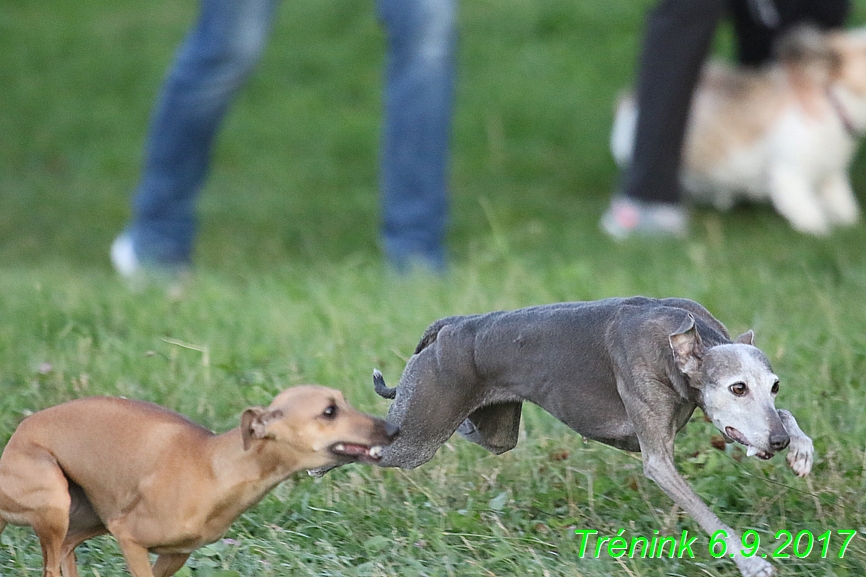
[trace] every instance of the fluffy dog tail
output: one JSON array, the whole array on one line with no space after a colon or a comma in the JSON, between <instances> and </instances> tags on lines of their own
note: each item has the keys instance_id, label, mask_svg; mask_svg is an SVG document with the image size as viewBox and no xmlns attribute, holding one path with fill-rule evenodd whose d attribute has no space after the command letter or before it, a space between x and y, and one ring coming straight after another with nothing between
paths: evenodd
<instances>
[{"instance_id":1,"label":"fluffy dog tail","mask_svg":"<svg viewBox=\"0 0 866 577\"><path fill-rule=\"evenodd\" d=\"M374 369L373 374L373 381L375 392L380 396L387 399L394 399L396 396L396 388L390 388L386 386L383 375L378 369Z\"/></svg>"}]
</instances>

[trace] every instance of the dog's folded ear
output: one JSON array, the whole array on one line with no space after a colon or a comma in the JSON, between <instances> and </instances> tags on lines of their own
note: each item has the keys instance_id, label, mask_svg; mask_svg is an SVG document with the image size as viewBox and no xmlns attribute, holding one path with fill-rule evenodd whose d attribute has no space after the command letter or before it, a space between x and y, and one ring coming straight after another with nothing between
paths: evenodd
<instances>
[{"instance_id":1,"label":"dog's folded ear","mask_svg":"<svg viewBox=\"0 0 866 577\"><path fill-rule=\"evenodd\" d=\"M250 449L251 439L264 439L269 437L267 424L282 417L283 413L279 410L269 410L259 406L246 409L241 416L241 423L240 427L241 431L244 451Z\"/></svg>"},{"instance_id":2,"label":"dog's folded ear","mask_svg":"<svg viewBox=\"0 0 866 577\"><path fill-rule=\"evenodd\" d=\"M676 364L680 371L686 375L696 374L700 370L701 362L705 349L696 325L694 316L689 312L678 329L668 337Z\"/></svg>"},{"instance_id":3,"label":"dog's folded ear","mask_svg":"<svg viewBox=\"0 0 866 577\"><path fill-rule=\"evenodd\" d=\"M735 339L734 343L749 345L753 345L754 341L754 334L752 330L748 330L748 331L740 335Z\"/></svg>"}]
</instances>

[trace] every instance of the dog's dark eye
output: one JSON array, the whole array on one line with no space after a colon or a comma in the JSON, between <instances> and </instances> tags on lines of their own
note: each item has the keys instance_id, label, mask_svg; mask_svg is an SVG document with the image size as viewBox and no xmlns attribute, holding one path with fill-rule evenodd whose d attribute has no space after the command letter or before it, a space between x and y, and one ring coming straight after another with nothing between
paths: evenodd
<instances>
[{"instance_id":1,"label":"dog's dark eye","mask_svg":"<svg viewBox=\"0 0 866 577\"><path fill-rule=\"evenodd\" d=\"M338 410L336 405L330 405L323 411L322 416L328 419L333 419L336 417Z\"/></svg>"},{"instance_id":2,"label":"dog's dark eye","mask_svg":"<svg viewBox=\"0 0 866 577\"><path fill-rule=\"evenodd\" d=\"M771 389L771 393L775 395L776 394L778 393L780 384L779 385L779 381L775 381Z\"/></svg>"},{"instance_id":3,"label":"dog's dark eye","mask_svg":"<svg viewBox=\"0 0 866 577\"><path fill-rule=\"evenodd\" d=\"M729 387L729 389L734 395L739 396L743 396L747 393L748 389L747 385L741 382L737 382Z\"/></svg>"}]
</instances>

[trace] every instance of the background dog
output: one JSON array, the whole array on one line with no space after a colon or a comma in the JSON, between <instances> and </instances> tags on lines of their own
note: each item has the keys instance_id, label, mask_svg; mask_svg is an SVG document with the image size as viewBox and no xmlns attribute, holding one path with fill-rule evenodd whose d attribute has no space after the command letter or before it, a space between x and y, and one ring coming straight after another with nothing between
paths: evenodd
<instances>
[{"instance_id":1,"label":"background dog","mask_svg":"<svg viewBox=\"0 0 866 577\"><path fill-rule=\"evenodd\" d=\"M738 199L767 200L800 232L816 235L826 235L834 226L855 224L859 217L859 208L847 174L859 140L866 130L866 28L826 33L805 27L793 30L778 43L776 64L760 70L737 69L716 61L706 66L694 97L685 142L682 175L684 190L695 200L708 202L720 209L729 209ZM619 101L611 136L611 150L619 165L626 166L630 160L638 111L631 95Z\"/></svg>"}]
</instances>

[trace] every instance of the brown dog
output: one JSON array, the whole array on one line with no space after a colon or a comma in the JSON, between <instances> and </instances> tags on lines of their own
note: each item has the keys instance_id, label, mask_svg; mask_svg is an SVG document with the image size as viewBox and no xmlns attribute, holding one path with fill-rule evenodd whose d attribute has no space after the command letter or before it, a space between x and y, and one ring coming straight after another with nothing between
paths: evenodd
<instances>
[{"instance_id":1,"label":"brown dog","mask_svg":"<svg viewBox=\"0 0 866 577\"><path fill-rule=\"evenodd\" d=\"M218 436L180 415L154 404L111 397L95 397L79 399L37 412L20 423L0 457L0 532L7 523L33 526L43 550L44 577L78 577L73 549L85 540L109 532L117 539L133 577L169 577L182 567L193 550L219 539L236 518L294 472L357 461L376 463L382 448L397 436L397 427L352 409L338 390L315 386L300 386L279 393L268 408L255 407L244 410L239 427ZM152 570L147 553L159 554Z\"/></svg>"}]
</instances>

